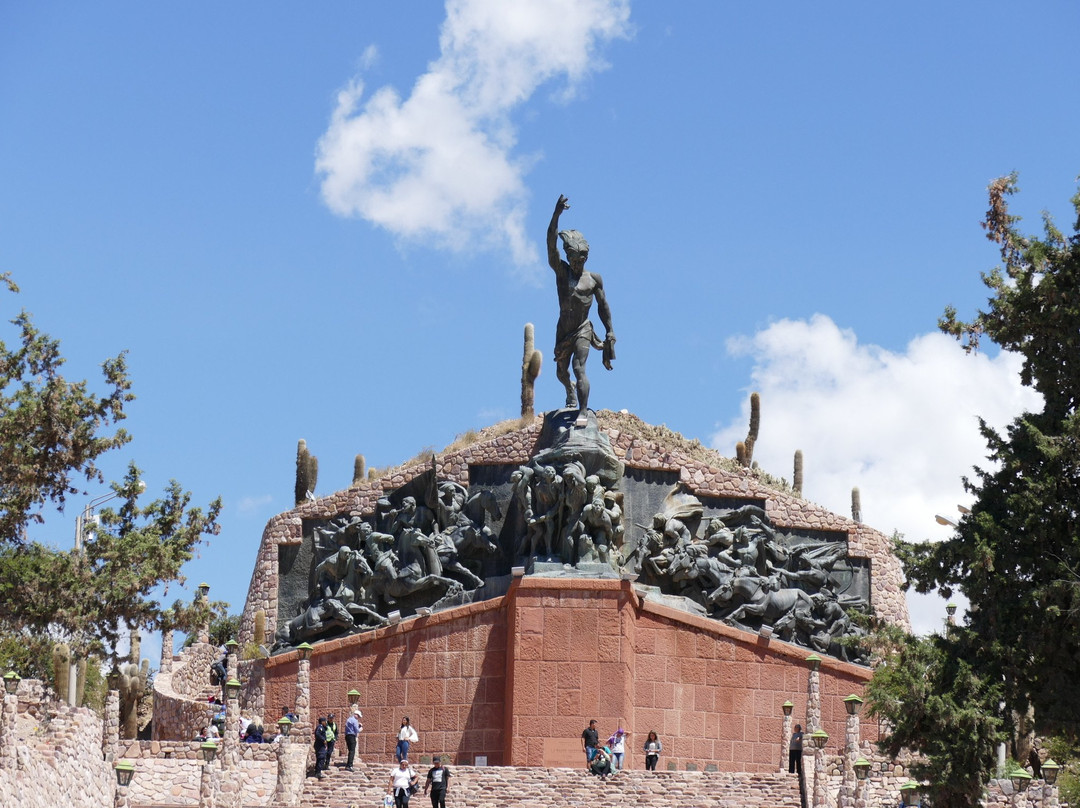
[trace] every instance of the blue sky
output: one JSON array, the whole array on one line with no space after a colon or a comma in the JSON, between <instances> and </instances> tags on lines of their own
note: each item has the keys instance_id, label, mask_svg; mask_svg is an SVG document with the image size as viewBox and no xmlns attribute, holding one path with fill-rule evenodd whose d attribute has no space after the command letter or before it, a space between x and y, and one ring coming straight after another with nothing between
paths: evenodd
<instances>
[{"instance_id":1,"label":"blue sky","mask_svg":"<svg viewBox=\"0 0 1080 808\"><path fill-rule=\"evenodd\" d=\"M64 346L72 379L95 375L101 359L127 349L137 397L127 423L136 440L108 468L114 477L134 457L153 493L175 476L202 502L224 496L223 532L190 564L188 591L201 580L240 609L264 522L291 505L296 440L304 437L320 462L319 494L347 486L356 452L382 467L517 413L522 326L533 321L545 361L536 396L540 410L562 403L550 356L557 305L542 240L557 195L572 201L562 225L582 230L592 246L589 268L604 276L619 342L614 372L591 360L594 407L629 410L730 453L745 427L749 391L763 392L763 421L757 456L767 471L789 478L794 449L806 453L806 496L844 514L852 485L862 487L864 519L885 532L941 539L934 517L966 499L959 480L983 456L973 414L1001 423L1037 401L1016 386L1014 359L1002 356L967 357L933 330L946 303L969 315L987 299L978 276L998 260L979 227L990 179L1018 169L1022 192L1013 205L1033 230L1044 207L1067 226L1080 163L1075 75L1080 74L1080 7L1073 3L774 3L461 0L457 2L283 4L6 3L0 9L0 269L11 271L24 291L3 301L5 321L22 305ZM38 537L66 546L71 540L77 500ZM916 607L916 626L933 627L943 616L935 604Z\"/></svg>"}]
</instances>

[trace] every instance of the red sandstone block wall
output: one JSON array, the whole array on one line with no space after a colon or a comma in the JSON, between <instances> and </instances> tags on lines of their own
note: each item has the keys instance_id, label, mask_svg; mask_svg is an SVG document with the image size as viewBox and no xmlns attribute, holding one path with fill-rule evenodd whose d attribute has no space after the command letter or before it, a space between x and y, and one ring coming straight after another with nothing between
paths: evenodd
<instances>
[{"instance_id":1,"label":"red sandstone block wall","mask_svg":"<svg viewBox=\"0 0 1080 808\"><path fill-rule=\"evenodd\" d=\"M583 766L580 734L590 719L598 719L602 741L620 725L630 732L626 766L643 768L641 746L649 730L655 729L665 745L660 767L715 766L722 771L765 772L778 770L782 756L782 703L794 702L793 721L806 725L809 651L773 641L640 598L626 580L518 578L506 597L462 607L367 633L318 644L312 659L312 715L334 712L343 729L350 689L358 688L365 722L358 749L363 760L391 761L401 716L409 715L421 738L411 757L443 753L457 764L472 764L477 755L486 755L490 765ZM862 692L868 670L827 658L821 665L822 722L833 754L842 750L845 729L844 695ZM276 720L281 704L294 704L297 664L291 655L267 664L267 721ZM877 740L877 723L864 716L861 727L862 740Z\"/></svg>"},{"instance_id":2,"label":"red sandstone block wall","mask_svg":"<svg viewBox=\"0 0 1080 808\"><path fill-rule=\"evenodd\" d=\"M672 761L682 770L687 762L714 762L721 771L760 772L774 771L779 767L782 729L782 704L789 699L794 704L793 721L806 726L808 668L801 658L806 655L777 643L767 643L719 624L702 625L645 611L636 625L633 739L643 741L649 730L656 730L665 747L661 765ZM843 744L846 715L842 698L853 692L861 694L867 673L855 667L826 660L821 669L822 724L830 736L829 749L839 750ZM861 723L861 739L877 740L877 723L864 717ZM639 742L635 750L635 768L643 767Z\"/></svg>"},{"instance_id":3,"label":"red sandstone block wall","mask_svg":"<svg viewBox=\"0 0 1080 808\"><path fill-rule=\"evenodd\" d=\"M401 717L408 714L421 739L410 756L448 754L455 763L472 764L476 755L487 755L490 765L503 764L506 661L506 620L495 600L428 617L406 621L398 626L319 644L311 659L312 717L334 712L341 734L348 714L348 690L359 689L364 728L358 742L358 756L367 761L392 761ZM273 665L272 659L267 671L267 711L277 715L282 705L295 703L296 661ZM337 748L344 753L345 746L343 738Z\"/></svg>"}]
</instances>

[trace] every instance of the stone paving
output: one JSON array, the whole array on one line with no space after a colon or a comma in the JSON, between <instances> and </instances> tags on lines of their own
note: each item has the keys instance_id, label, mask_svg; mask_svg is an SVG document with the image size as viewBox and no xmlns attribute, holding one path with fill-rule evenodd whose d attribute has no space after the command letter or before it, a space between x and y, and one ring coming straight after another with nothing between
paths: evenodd
<instances>
[{"instance_id":1,"label":"stone paving","mask_svg":"<svg viewBox=\"0 0 1080 808\"><path fill-rule=\"evenodd\" d=\"M795 777L780 773L751 775L714 772L659 771L651 772L639 770L619 772L603 781L581 770L560 768L487 767L453 766L447 806L477 808L578 808L586 805L654 808L799 808L798 784ZM339 768L327 772L323 780L307 778L300 808L346 807L355 804L368 808L379 805L386 788L392 764L362 763L352 773ZM413 804L420 808L428 804L429 798L419 793L413 797ZM415 767L422 780L428 767Z\"/></svg>"}]
</instances>

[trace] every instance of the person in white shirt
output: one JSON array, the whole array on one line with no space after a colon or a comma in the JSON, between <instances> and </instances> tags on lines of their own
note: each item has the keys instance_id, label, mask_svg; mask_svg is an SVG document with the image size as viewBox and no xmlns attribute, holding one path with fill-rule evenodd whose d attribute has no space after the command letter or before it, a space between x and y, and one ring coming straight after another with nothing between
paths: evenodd
<instances>
[{"instance_id":1,"label":"person in white shirt","mask_svg":"<svg viewBox=\"0 0 1080 808\"><path fill-rule=\"evenodd\" d=\"M411 726L409 716L402 717L401 726L397 738L397 744L395 758L399 762L408 757L410 745L418 742L418 736L414 728Z\"/></svg>"},{"instance_id":2,"label":"person in white shirt","mask_svg":"<svg viewBox=\"0 0 1080 808\"><path fill-rule=\"evenodd\" d=\"M410 767L407 759L403 758L399 761L398 767L392 770L388 785L388 793L394 797L396 808L408 808L411 788L417 784L418 776L414 770Z\"/></svg>"}]
</instances>

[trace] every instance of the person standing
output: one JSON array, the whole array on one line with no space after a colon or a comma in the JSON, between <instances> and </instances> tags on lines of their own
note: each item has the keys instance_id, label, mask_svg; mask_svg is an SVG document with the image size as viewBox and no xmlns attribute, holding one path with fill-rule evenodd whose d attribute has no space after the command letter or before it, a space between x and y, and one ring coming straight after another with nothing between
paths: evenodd
<instances>
[{"instance_id":1,"label":"person standing","mask_svg":"<svg viewBox=\"0 0 1080 808\"><path fill-rule=\"evenodd\" d=\"M326 763L323 769L328 769L332 760L335 745L338 733L338 727L334 719L334 714L332 713L328 716L326 728L326 740L327 744Z\"/></svg>"},{"instance_id":2,"label":"person standing","mask_svg":"<svg viewBox=\"0 0 1080 808\"><path fill-rule=\"evenodd\" d=\"M360 710L355 710L351 716L347 719L344 729L345 737L348 753L345 769L349 771L353 771L353 766L356 750L358 735L362 728L361 720L362 714Z\"/></svg>"},{"instance_id":3,"label":"person standing","mask_svg":"<svg viewBox=\"0 0 1080 808\"><path fill-rule=\"evenodd\" d=\"M607 742L610 749L615 770L622 771L625 749L625 738L630 734L620 727Z\"/></svg>"},{"instance_id":4,"label":"person standing","mask_svg":"<svg viewBox=\"0 0 1080 808\"><path fill-rule=\"evenodd\" d=\"M441 764L441 757L435 756L433 760L433 766L427 773L423 794L427 795L430 787L431 808L446 808L446 796L451 775L450 770Z\"/></svg>"},{"instance_id":5,"label":"person standing","mask_svg":"<svg viewBox=\"0 0 1080 808\"><path fill-rule=\"evenodd\" d=\"M326 738L326 718L319 716L314 733L314 749L316 757L316 770L317 776L321 779L323 775L322 773L326 766L326 747L327 743Z\"/></svg>"},{"instance_id":6,"label":"person standing","mask_svg":"<svg viewBox=\"0 0 1080 808\"><path fill-rule=\"evenodd\" d=\"M410 789L417 784L418 774L410 767L407 758L401 758L398 767L392 770L388 786L388 793L394 797L396 808L408 808L410 796Z\"/></svg>"},{"instance_id":7,"label":"person standing","mask_svg":"<svg viewBox=\"0 0 1080 808\"><path fill-rule=\"evenodd\" d=\"M588 769L592 761L596 754L599 743L599 737L597 727L597 721L594 719L589 722L588 727L582 733L582 743L586 758L586 768Z\"/></svg>"},{"instance_id":8,"label":"person standing","mask_svg":"<svg viewBox=\"0 0 1080 808\"><path fill-rule=\"evenodd\" d=\"M409 716L403 717L397 738L397 744L395 756L398 762L408 757L410 745L418 742L418 735L415 730L411 725Z\"/></svg>"},{"instance_id":9,"label":"person standing","mask_svg":"<svg viewBox=\"0 0 1080 808\"><path fill-rule=\"evenodd\" d=\"M801 780L803 776L802 758L803 752L803 737L804 735L801 724L795 724L794 731L789 746L789 773L793 773L797 772Z\"/></svg>"},{"instance_id":10,"label":"person standing","mask_svg":"<svg viewBox=\"0 0 1080 808\"><path fill-rule=\"evenodd\" d=\"M645 766L647 771L656 771L659 755L662 750L662 743L658 738L656 731L650 731L644 744L645 760Z\"/></svg>"}]
</instances>

